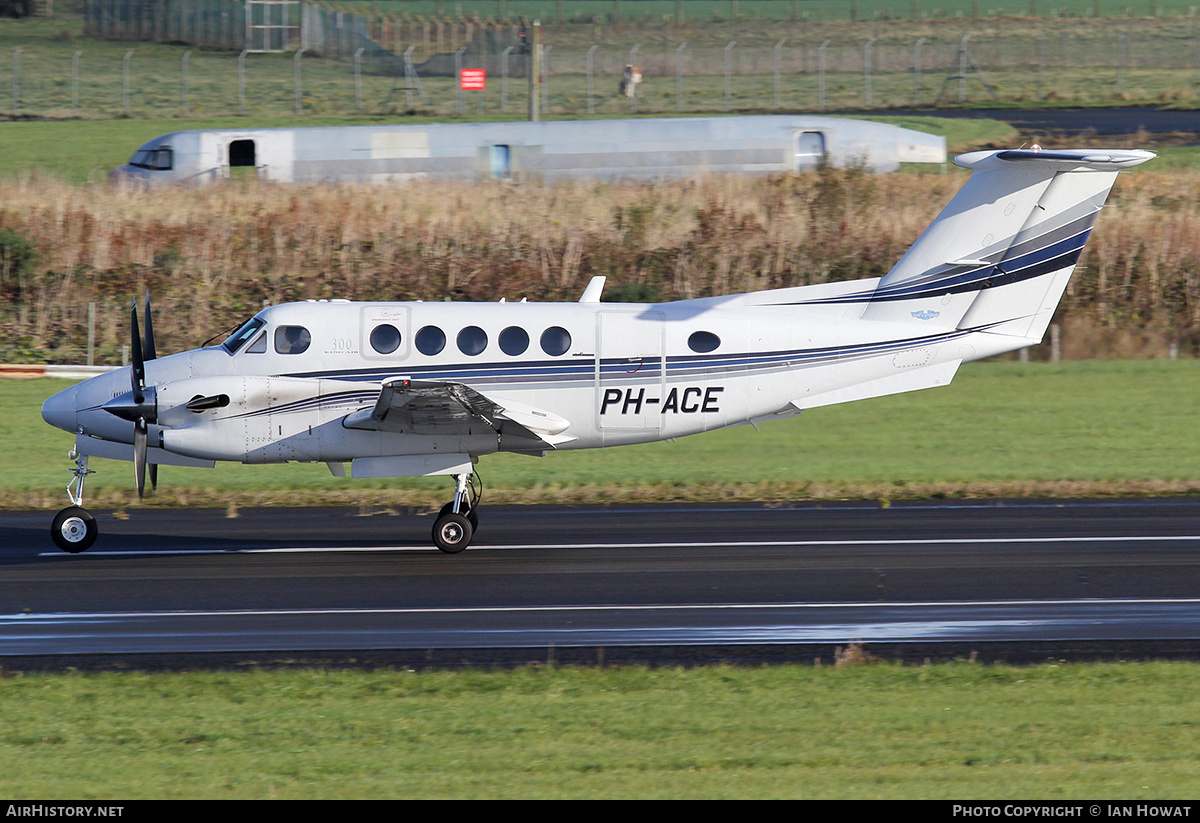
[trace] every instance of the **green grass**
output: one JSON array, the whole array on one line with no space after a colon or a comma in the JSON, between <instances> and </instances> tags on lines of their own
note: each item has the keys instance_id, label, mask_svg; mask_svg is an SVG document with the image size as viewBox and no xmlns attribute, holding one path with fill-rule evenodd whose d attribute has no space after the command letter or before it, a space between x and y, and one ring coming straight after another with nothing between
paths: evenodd
<instances>
[{"instance_id":1,"label":"green grass","mask_svg":"<svg viewBox=\"0 0 1200 823\"><path fill-rule=\"evenodd\" d=\"M890 798L1095 800L1101 798L1187 799L1195 796L1200 712L1195 664L1047 665L1018 668L961 663L918 667L891 666L651 669L637 667L597 669L533 667L510 672L266 671L159 674L26 675L1 678L0 791L8 800L184 798Z\"/></svg>"},{"instance_id":2,"label":"green grass","mask_svg":"<svg viewBox=\"0 0 1200 823\"><path fill-rule=\"evenodd\" d=\"M776 501L828 497L900 498L939 495L1185 493L1200 488L1200 436L1193 413L1200 360L1027 363L1012 362L968 364L950 387L811 410L795 420L707 433L667 443L552 454L542 459L511 455L486 455L479 465L488 503L663 499L734 499ZM163 467L158 503L290 502L294 504L393 501L436 502L446 495L445 481L437 479L354 480L332 478L323 464L264 466L221 464L212 470ZM64 381L38 380L0 383L0 441L21 446L0 451L0 485L9 506L62 507L70 463L64 456L73 438L44 424L38 412L43 398L69 384ZM90 506L132 504L132 464L96 459L87 485Z\"/></svg>"}]
</instances>

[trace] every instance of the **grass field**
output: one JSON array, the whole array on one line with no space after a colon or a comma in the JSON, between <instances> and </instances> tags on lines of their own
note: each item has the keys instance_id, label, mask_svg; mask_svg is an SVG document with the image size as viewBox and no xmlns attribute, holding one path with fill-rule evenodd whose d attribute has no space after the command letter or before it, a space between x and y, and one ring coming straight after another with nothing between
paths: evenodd
<instances>
[{"instance_id":1,"label":"grass field","mask_svg":"<svg viewBox=\"0 0 1200 823\"><path fill-rule=\"evenodd\" d=\"M553 454L541 459L510 455L485 456L478 467L485 484L485 503L592 502L627 500L742 500L772 502L848 497L890 499L927 496L1102 495L1137 493L1192 493L1200 490L1200 435L1193 413L1200 360L1027 363L982 363L965 366L951 387L812 410L795 420L707 433L668 443ZM445 479L335 480L323 464L252 466L222 464L212 470L163 467L159 495L147 504L215 505L357 503L440 505L447 493ZM72 437L43 423L39 411L42 399L67 384L62 380L0 382L0 442L23 444L0 452L0 483L8 506L62 508L71 465L65 456ZM94 459L86 502L92 507L135 505L132 464Z\"/></svg>"},{"instance_id":2,"label":"grass field","mask_svg":"<svg viewBox=\"0 0 1200 823\"><path fill-rule=\"evenodd\" d=\"M0 793L10 801L70 799L615 798L727 798L1031 800L1188 799L1195 797L1200 709L1194 664L989 666L965 663L903 668L891 665L833 666L819 666L588 669L536 667L507 672L265 671L170 674L25 675L0 677L0 708L6 719L0 734Z\"/></svg>"}]
</instances>

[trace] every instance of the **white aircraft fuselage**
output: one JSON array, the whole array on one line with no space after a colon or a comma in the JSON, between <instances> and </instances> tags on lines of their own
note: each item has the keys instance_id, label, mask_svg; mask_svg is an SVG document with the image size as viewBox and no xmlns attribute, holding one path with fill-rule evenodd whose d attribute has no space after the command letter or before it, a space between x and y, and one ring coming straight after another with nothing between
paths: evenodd
<instances>
[{"instance_id":1,"label":"white aircraft fuselage","mask_svg":"<svg viewBox=\"0 0 1200 823\"><path fill-rule=\"evenodd\" d=\"M533 454L655 441L792 416L807 408L948 384L961 364L1040 342L1118 171L1152 158L1149 152L1044 151L974 152L955 161L975 171L971 179L897 265L883 278L652 304L599 303L603 278L594 279L578 303L496 303L307 301L265 308L220 345L155 359L149 330L145 362L83 382L45 401L43 417L76 437L81 488L88 455L129 459L144 465L211 465L219 459L246 463L325 462L339 477L348 463L355 478L451 474L459 481L455 501L439 520L473 513L466 486L479 457L500 451ZM134 311L134 344L140 352Z\"/></svg>"}]
</instances>

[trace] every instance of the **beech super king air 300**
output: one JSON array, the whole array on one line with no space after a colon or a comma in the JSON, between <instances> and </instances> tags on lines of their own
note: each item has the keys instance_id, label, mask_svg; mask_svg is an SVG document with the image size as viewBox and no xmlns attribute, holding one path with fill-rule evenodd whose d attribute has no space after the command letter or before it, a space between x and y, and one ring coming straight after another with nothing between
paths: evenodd
<instances>
[{"instance_id":1,"label":"beech super king air 300","mask_svg":"<svg viewBox=\"0 0 1200 823\"><path fill-rule=\"evenodd\" d=\"M278 305L259 312L221 344L156 359L147 300L144 337L132 312L132 366L89 379L49 398L41 409L45 421L75 435L69 506L54 517L52 539L67 552L85 551L97 537L96 521L82 506L89 456L133 460L139 495L158 465L212 466L219 460L253 463L325 461L335 476L380 477L451 475L455 494L436 519L432 540L445 553L466 549L479 522L474 467L480 456L502 451L530 454L647 442L792 416L807 408L949 384L960 364L1039 343L1118 173L1155 157L1137 150L1044 150L973 151L954 160L974 174L898 263L882 278L654 304L600 303L603 278L594 278L578 303L366 303L323 301Z\"/></svg>"}]
</instances>

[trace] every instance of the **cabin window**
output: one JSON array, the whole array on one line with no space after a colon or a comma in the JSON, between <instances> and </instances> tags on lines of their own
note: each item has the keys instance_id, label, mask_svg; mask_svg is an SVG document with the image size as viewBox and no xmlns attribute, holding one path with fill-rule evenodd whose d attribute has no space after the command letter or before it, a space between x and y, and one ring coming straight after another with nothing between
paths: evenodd
<instances>
[{"instance_id":1,"label":"cabin window","mask_svg":"<svg viewBox=\"0 0 1200 823\"><path fill-rule=\"evenodd\" d=\"M720 339L716 334L706 331L696 331L688 339L688 345L691 350L698 353L707 353L715 350L720 344Z\"/></svg>"},{"instance_id":2,"label":"cabin window","mask_svg":"<svg viewBox=\"0 0 1200 823\"><path fill-rule=\"evenodd\" d=\"M460 351L469 356L475 356L483 352L488 342L486 332L477 326L467 326L457 334L457 344Z\"/></svg>"},{"instance_id":3,"label":"cabin window","mask_svg":"<svg viewBox=\"0 0 1200 823\"><path fill-rule=\"evenodd\" d=\"M540 340L541 347L546 354L553 356L558 356L567 352L571 344L571 337L568 331L560 327L550 327L542 333Z\"/></svg>"},{"instance_id":4,"label":"cabin window","mask_svg":"<svg viewBox=\"0 0 1200 823\"><path fill-rule=\"evenodd\" d=\"M380 354L390 354L398 348L401 342L401 334L397 328L389 324L381 324L373 329L369 338L372 348Z\"/></svg>"},{"instance_id":5,"label":"cabin window","mask_svg":"<svg viewBox=\"0 0 1200 823\"><path fill-rule=\"evenodd\" d=\"M275 329L274 339L275 351L281 354L299 354L305 352L311 344L311 335L306 328L299 326L281 326Z\"/></svg>"},{"instance_id":6,"label":"cabin window","mask_svg":"<svg viewBox=\"0 0 1200 823\"><path fill-rule=\"evenodd\" d=\"M416 333L415 344L418 350L423 354L430 356L438 354L443 350L446 344L446 335L441 329L435 326L425 326Z\"/></svg>"},{"instance_id":7,"label":"cabin window","mask_svg":"<svg viewBox=\"0 0 1200 823\"><path fill-rule=\"evenodd\" d=\"M249 320L240 327L221 344L231 355L235 353L265 325L265 321L255 316Z\"/></svg>"},{"instance_id":8,"label":"cabin window","mask_svg":"<svg viewBox=\"0 0 1200 823\"><path fill-rule=\"evenodd\" d=\"M523 328L513 326L504 329L499 335L498 342L501 349L506 355L517 356L524 353L529 345L529 335Z\"/></svg>"}]
</instances>

